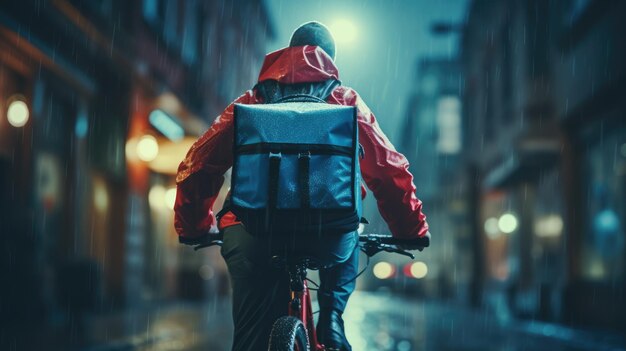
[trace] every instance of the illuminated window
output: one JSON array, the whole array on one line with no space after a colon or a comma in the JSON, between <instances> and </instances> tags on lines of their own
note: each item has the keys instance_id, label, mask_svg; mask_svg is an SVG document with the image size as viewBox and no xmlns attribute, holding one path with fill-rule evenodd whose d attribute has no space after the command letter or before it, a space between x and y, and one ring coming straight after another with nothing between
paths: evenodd
<instances>
[{"instance_id":1,"label":"illuminated window","mask_svg":"<svg viewBox=\"0 0 626 351\"><path fill-rule=\"evenodd\" d=\"M461 148L461 120L460 116L461 104L459 98L455 96L448 96L439 99L437 109L437 115L436 119L438 131L437 151L442 154L456 154L460 152Z\"/></svg>"}]
</instances>

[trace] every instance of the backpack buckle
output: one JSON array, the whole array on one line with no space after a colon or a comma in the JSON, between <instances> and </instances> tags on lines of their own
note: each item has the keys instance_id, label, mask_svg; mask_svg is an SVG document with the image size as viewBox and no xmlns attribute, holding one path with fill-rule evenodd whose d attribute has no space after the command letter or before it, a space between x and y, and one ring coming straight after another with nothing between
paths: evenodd
<instances>
[{"instance_id":1,"label":"backpack buckle","mask_svg":"<svg viewBox=\"0 0 626 351\"><path fill-rule=\"evenodd\" d=\"M298 153L298 157L299 159L306 158L310 159L311 157L311 152L309 151L305 151L307 152L302 152Z\"/></svg>"}]
</instances>

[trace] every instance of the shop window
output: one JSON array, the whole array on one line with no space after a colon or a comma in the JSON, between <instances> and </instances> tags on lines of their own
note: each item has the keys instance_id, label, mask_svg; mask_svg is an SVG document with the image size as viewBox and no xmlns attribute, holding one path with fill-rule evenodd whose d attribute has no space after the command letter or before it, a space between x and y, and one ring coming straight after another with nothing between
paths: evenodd
<instances>
[{"instance_id":1,"label":"shop window","mask_svg":"<svg viewBox=\"0 0 626 351\"><path fill-rule=\"evenodd\" d=\"M461 104L459 98L455 96L443 96L438 100L437 107L437 114L436 121L438 130L437 151L442 154L458 154L461 150L461 119L460 115L461 109Z\"/></svg>"},{"instance_id":2,"label":"shop window","mask_svg":"<svg viewBox=\"0 0 626 351\"><path fill-rule=\"evenodd\" d=\"M518 257L513 246L513 238L516 234L518 220L516 215L510 211L511 207L512 195L506 192L494 191L485 194L482 202L481 217L483 226L483 230L485 249L485 261L486 273L490 280L504 282L517 275Z\"/></svg>"}]
</instances>

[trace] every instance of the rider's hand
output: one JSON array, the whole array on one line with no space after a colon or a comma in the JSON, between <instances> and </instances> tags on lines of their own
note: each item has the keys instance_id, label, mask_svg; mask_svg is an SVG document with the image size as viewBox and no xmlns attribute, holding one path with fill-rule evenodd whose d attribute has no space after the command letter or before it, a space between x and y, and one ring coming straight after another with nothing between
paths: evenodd
<instances>
[{"instance_id":1,"label":"rider's hand","mask_svg":"<svg viewBox=\"0 0 626 351\"><path fill-rule=\"evenodd\" d=\"M407 251L412 251L416 250L420 251L420 252L424 250L424 247L420 246L406 245L396 245L399 249Z\"/></svg>"},{"instance_id":2,"label":"rider's hand","mask_svg":"<svg viewBox=\"0 0 626 351\"><path fill-rule=\"evenodd\" d=\"M403 250L410 251L416 250L420 251L420 252L424 250L424 247L422 246L408 245L397 245L398 248ZM429 238L429 240L431 236L430 232L425 233L425 237Z\"/></svg>"}]
</instances>

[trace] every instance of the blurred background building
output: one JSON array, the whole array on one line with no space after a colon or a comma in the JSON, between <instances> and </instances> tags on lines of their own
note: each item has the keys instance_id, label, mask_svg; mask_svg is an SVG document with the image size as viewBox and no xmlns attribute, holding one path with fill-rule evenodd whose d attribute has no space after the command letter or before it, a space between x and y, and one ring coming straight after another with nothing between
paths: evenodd
<instances>
[{"instance_id":1,"label":"blurred background building","mask_svg":"<svg viewBox=\"0 0 626 351\"><path fill-rule=\"evenodd\" d=\"M465 222L466 207L461 190L462 186L459 171L462 167L462 136L461 101L463 85L461 66L456 58L440 57L428 57L419 60L415 72L414 85L408 101L402 133L398 146L413 166L414 180L418 188L418 195L428 209L428 223L440 233L436 239L437 244L425 254L423 259L428 263L429 275L420 285L433 285L428 291L430 296L450 298L468 293L462 286L468 284L462 262L468 260L464 255L471 250L457 249L463 245L462 241L470 234Z\"/></svg>"},{"instance_id":2,"label":"blurred background building","mask_svg":"<svg viewBox=\"0 0 626 351\"><path fill-rule=\"evenodd\" d=\"M432 230L434 244L413 262L385 254L373 257L371 267L357 282L361 293L352 298L346 316L348 336L357 350L509 350L512 344L535 350L626 349L625 339L613 336L626 333L625 263L626 175L626 51L621 33L626 32L626 2L597 0L458 0L443 2L334 2L158 0L123 1L59 0L21 0L0 3L0 205L2 345L8 350L41 349L42 343L57 349L134 349L166 340L165 349L227 349L230 317L228 276L218 249L195 253L179 245L173 229L174 174L189 147L227 104L255 83L265 53L286 45L292 29L303 21L316 19L330 23L339 45L337 62L344 80L360 92L397 148L407 156ZM387 230L370 196L366 211L373 231Z\"/></svg>"},{"instance_id":3,"label":"blurred background building","mask_svg":"<svg viewBox=\"0 0 626 351\"><path fill-rule=\"evenodd\" d=\"M0 7L0 161L3 267L2 281L10 282L0 294L4 319L19 328L66 327L82 314L124 307L133 308L168 298L181 297L201 298L219 291L224 293L227 285L211 276L226 277L215 252L202 255L182 255L173 227L174 176L179 163L194 140L205 130L214 116L253 82L266 52L265 42L273 36L265 6L257 1L214 2L161 0L129 1L60 1L6 1Z\"/></svg>"},{"instance_id":4,"label":"blurred background building","mask_svg":"<svg viewBox=\"0 0 626 351\"><path fill-rule=\"evenodd\" d=\"M624 65L625 48L616 35L626 29L620 15L626 8L622 2L594 1L531 1L500 2L473 1L463 31L461 60L466 77L464 94L465 146L464 155L470 169L468 183L476 189L469 205L479 209L473 218L474 238L483 243L484 252L478 251L474 304L490 306L504 315L554 321L582 326L624 330L626 325L624 291L624 234L626 170L625 106L619 97L626 91Z\"/></svg>"}]
</instances>

